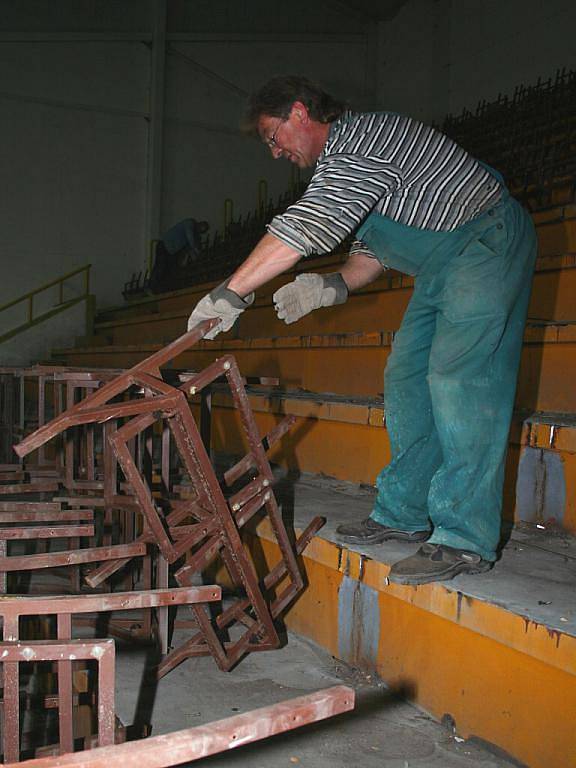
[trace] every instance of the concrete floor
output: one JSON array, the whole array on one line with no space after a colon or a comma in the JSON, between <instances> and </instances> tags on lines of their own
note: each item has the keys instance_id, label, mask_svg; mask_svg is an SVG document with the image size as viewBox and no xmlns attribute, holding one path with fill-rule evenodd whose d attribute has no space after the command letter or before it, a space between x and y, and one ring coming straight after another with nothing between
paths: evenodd
<instances>
[{"instance_id":1,"label":"concrete floor","mask_svg":"<svg viewBox=\"0 0 576 768\"><path fill-rule=\"evenodd\" d=\"M141 684L151 651L145 648L117 643L116 710L123 723L151 722L156 735L207 723L341 683L350 684L357 692L357 705L353 713L205 760L202 764L259 768L299 765L309 768L494 768L520 764L476 739L461 740L454 731L449 716L442 725L386 687L382 682L337 660L309 641L291 634L288 644L278 651L254 653L246 658L230 673L220 672L210 657L187 660L158 683ZM514 530L495 569L479 577L459 577L445 587L504 606L517 613L574 635L576 631L576 598L573 588L576 571L576 539L552 530L541 531L526 527ZM328 520L320 535L333 542L337 522L367 516L373 503L374 490L328 479L302 475L296 483L280 480L276 489L286 521L303 528L313 514L325 514ZM370 558L390 562L407 555L416 548L392 542L384 546L370 548ZM172 643L177 646L186 635L179 629Z\"/></svg>"},{"instance_id":2,"label":"concrete floor","mask_svg":"<svg viewBox=\"0 0 576 768\"><path fill-rule=\"evenodd\" d=\"M137 722L140 715L151 715L154 735L203 724L342 683L352 686L356 691L357 700L355 712L296 731L197 762L206 765L260 768L278 768L299 765L305 768L494 768L520 765L473 739L464 742L454 734L449 722L440 724L412 705L400 699L379 680L343 664L309 641L290 634L287 645L278 651L253 653L229 673L219 671L211 658L190 659L175 669L158 683L141 686L146 660L146 651L132 647L117 647L117 713L125 724ZM174 644L179 644L186 634L178 629Z\"/></svg>"},{"instance_id":3,"label":"concrete floor","mask_svg":"<svg viewBox=\"0 0 576 768\"><path fill-rule=\"evenodd\" d=\"M365 672L348 667L309 641L291 634L288 644L279 651L250 654L230 673L220 672L211 658L189 659L160 682L156 689L154 684L138 692L145 662L144 651L118 648L117 713L127 725L138 719L138 712L148 714L155 735L217 720L340 683L350 684L358 693L355 713L205 760L205 764L258 768L298 765L314 768L456 768L519 766L517 762L477 739L460 740L448 715L444 723L437 722ZM515 528L494 570L479 577L459 577L445 587L504 606L510 610L570 633L576 631L576 600L573 589L576 559L576 539L552 530L540 531L531 526ZM374 490L324 478L302 475L296 483L281 479L275 488L286 520L304 528L313 514L326 514L327 522L319 535L333 541L337 522L367 516L373 503ZM390 563L410 553L416 548L390 541L386 546L370 548L369 557ZM173 644L178 645L181 636L176 635Z\"/></svg>"}]
</instances>

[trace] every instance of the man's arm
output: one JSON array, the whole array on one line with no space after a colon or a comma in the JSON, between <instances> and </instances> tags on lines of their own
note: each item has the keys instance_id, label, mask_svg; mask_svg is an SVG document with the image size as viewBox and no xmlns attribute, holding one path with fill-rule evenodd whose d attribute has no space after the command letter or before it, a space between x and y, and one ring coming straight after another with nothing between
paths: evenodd
<instances>
[{"instance_id":1,"label":"man's arm","mask_svg":"<svg viewBox=\"0 0 576 768\"><path fill-rule=\"evenodd\" d=\"M347 261L339 271L348 288L349 292L362 288L375 280L385 269L376 258L359 252L349 254Z\"/></svg>"},{"instance_id":2,"label":"man's arm","mask_svg":"<svg viewBox=\"0 0 576 768\"><path fill-rule=\"evenodd\" d=\"M227 288L243 298L271 280L278 275L292 268L303 257L297 251L273 235L266 233L248 257L235 272L228 282Z\"/></svg>"},{"instance_id":3,"label":"man's arm","mask_svg":"<svg viewBox=\"0 0 576 768\"><path fill-rule=\"evenodd\" d=\"M254 300L254 291L278 275L292 267L301 258L301 254L293 248L271 234L266 234L260 241L249 256L230 278L202 298L193 311L188 320L188 331L206 319L219 319L220 323L213 328L204 337L211 340L220 332L229 330L240 315Z\"/></svg>"},{"instance_id":4,"label":"man's arm","mask_svg":"<svg viewBox=\"0 0 576 768\"><path fill-rule=\"evenodd\" d=\"M277 276L293 267L302 258L300 253L271 234L266 234L249 256L230 278L200 301L189 318L188 329L207 319L218 318L222 321L207 334L205 338L213 338L221 331L229 330L239 316L254 300L254 291ZM329 275L306 274L297 276L296 280L280 288L273 297L279 317L287 323L294 322L315 309L345 302L350 291L360 288L374 280L384 269L376 259L360 252L351 253L340 271Z\"/></svg>"}]
</instances>

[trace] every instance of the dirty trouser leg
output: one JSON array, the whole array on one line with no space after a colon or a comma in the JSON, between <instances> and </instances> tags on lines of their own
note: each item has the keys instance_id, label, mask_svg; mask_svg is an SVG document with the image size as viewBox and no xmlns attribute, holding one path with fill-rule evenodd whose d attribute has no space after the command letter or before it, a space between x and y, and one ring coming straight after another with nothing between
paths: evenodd
<instances>
[{"instance_id":1,"label":"dirty trouser leg","mask_svg":"<svg viewBox=\"0 0 576 768\"><path fill-rule=\"evenodd\" d=\"M430 350L436 323L436 309L428 303L418 285L404 316L402 324L394 339L393 349L386 366L384 390L386 421L392 456L390 463L382 470L377 479L378 494L371 517L381 524L407 531L425 530L430 526L427 506L430 483L441 462L441 452L432 412L432 403L427 379Z\"/></svg>"},{"instance_id":2,"label":"dirty trouser leg","mask_svg":"<svg viewBox=\"0 0 576 768\"><path fill-rule=\"evenodd\" d=\"M432 479L428 501L428 510L435 529L430 542L473 551L488 560L494 560L500 535L502 494L506 451L536 248L533 226L528 216L514 201L510 201L490 229L472 241L448 268L431 352L429 381L435 425L442 450L442 464Z\"/></svg>"},{"instance_id":3,"label":"dirty trouser leg","mask_svg":"<svg viewBox=\"0 0 576 768\"><path fill-rule=\"evenodd\" d=\"M499 536L504 462L536 246L532 222L516 202L509 199L477 220L450 234L438 244L438 233L411 243L410 256L424 260L415 291L394 345L385 375L385 402L392 453L391 463L377 477L378 494L372 516L379 523L409 531L427 528L429 514L436 529L430 541L476 552L493 561ZM426 244L437 251L427 259Z\"/></svg>"}]
</instances>

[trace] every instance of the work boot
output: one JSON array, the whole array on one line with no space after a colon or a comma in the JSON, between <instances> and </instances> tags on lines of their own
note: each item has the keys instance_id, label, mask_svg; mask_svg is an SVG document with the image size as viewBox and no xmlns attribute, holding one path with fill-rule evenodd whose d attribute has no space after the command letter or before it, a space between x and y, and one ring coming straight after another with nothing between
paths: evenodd
<instances>
[{"instance_id":1,"label":"work boot","mask_svg":"<svg viewBox=\"0 0 576 768\"><path fill-rule=\"evenodd\" d=\"M418 543L426 540L431 535L431 529L427 530L410 532L385 526L368 517L360 522L340 525L336 528L336 533L340 541L353 544L375 544L390 540L395 540Z\"/></svg>"},{"instance_id":2,"label":"work boot","mask_svg":"<svg viewBox=\"0 0 576 768\"><path fill-rule=\"evenodd\" d=\"M448 580L459 574L476 574L492 569L493 563L482 558L479 554L469 551L454 548L440 544L426 543L413 555L399 561L392 566L389 575L389 582L401 584L422 584L431 582Z\"/></svg>"}]
</instances>

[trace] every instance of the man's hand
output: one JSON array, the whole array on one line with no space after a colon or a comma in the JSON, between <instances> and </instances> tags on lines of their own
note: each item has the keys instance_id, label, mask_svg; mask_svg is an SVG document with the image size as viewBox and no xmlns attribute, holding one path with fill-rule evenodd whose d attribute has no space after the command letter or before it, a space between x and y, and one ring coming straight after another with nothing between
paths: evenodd
<instances>
[{"instance_id":1,"label":"man's hand","mask_svg":"<svg viewBox=\"0 0 576 768\"><path fill-rule=\"evenodd\" d=\"M221 332L228 331L242 312L254 302L254 293L250 294L243 299L235 292L227 288L228 279L201 299L196 306L188 319L187 330L189 331L203 321L216 318L221 322L205 334L204 338L213 339Z\"/></svg>"},{"instance_id":2,"label":"man's hand","mask_svg":"<svg viewBox=\"0 0 576 768\"><path fill-rule=\"evenodd\" d=\"M288 324L295 322L312 311L321 307L326 307L344 303L348 297L348 288L340 272L326 274L306 273L298 275L294 281L282 287L274 293L273 298L274 304L278 317Z\"/></svg>"}]
</instances>

